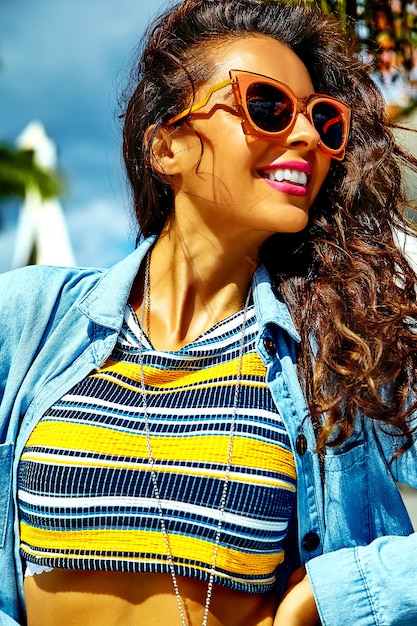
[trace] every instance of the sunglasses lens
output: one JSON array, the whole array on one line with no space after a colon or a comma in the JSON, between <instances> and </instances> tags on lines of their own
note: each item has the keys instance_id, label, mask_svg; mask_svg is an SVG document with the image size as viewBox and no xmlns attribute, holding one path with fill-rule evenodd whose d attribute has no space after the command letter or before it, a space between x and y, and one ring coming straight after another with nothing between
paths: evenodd
<instances>
[{"instance_id":1,"label":"sunglasses lens","mask_svg":"<svg viewBox=\"0 0 417 626\"><path fill-rule=\"evenodd\" d=\"M251 123L261 131L269 133L279 133L284 131L290 126L295 114L294 103L290 96L277 86L264 82L253 82L246 88L246 107ZM331 151L338 151L343 147L346 131L344 118L340 109L330 101L323 100L319 97L318 101L312 100L309 111L309 117L320 137L321 143Z\"/></svg>"},{"instance_id":2,"label":"sunglasses lens","mask_svg":"<svg viewBox=\"0 0 417 626\"><path fill-rule=\"evenodd\" d=\"M246 97L246 103L248 112L253 123L260 129L267 132L280 132L289 126L293 116L294 110L292 102L286 94L274 86L262 83L253 83L247 88Z\"/></svg>"},{"instance_id":3,"label":"sunglasses lens","mask_svg":"<svg viewBox=\"0 0 417 626\"><path fill-rule=\"evenodd\" d=\"M312 120L313 124L320 136L321 142L328 148L332 150L338 150L342 145L344 138L344 125L341 112L333 104L326 102L319 102L314 104L311 113Z\"/></svg>"}]
</instances>

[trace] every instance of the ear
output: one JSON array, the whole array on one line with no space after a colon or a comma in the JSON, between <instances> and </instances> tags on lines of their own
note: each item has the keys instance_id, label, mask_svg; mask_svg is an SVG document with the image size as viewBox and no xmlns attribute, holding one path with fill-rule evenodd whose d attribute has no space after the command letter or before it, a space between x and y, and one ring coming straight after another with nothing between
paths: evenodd
<instances>
[{"instance_id":1,"label":"ear","mask_svg":"<svg viewBox=\"0 0 417 626\"><path fill-rule=\"evenodd\" d=\"M153 138L151 139L152 131L154 127L150 126L147 130L145 137L145 141L151 140L151 161L154 169L161 174L171 176L180 173L181 169L181 160L179 157L183 151L184 146L181 137L181 133L164 127L159 128Z\"/></svg>"}]
</instances>

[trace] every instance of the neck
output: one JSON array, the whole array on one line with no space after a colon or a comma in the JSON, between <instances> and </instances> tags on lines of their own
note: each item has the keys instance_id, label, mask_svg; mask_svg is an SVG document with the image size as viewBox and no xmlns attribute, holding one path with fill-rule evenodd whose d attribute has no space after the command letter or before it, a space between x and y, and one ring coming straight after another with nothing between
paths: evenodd
<instances>
[{"instance_id":1,"label":"neck","mask_svg":"<svg viewBox=\"0 0 417 626\"><path fill-rule=\"evenodd\" d=\"M257 251L244 250L235 243L229 245L225 242L198 232L187 238L172 225L164 229L152 250L150 264L150 302L149 325L152 342L155 348L167 350L176 350L191 342L215 324L243 308L253 273L257 265ZM142 310L143 280L138 282L133 304L141 316Z\"/></svg>"}]
</instances>

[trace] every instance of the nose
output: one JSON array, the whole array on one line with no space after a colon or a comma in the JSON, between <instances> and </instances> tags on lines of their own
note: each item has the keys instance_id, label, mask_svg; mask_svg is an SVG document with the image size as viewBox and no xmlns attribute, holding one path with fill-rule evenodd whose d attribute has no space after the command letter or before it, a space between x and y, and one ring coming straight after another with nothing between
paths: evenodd
<instances>
[{"instance_id":1,"label":"nose","mask_svg":"<svg viewBox=\"0 0 417 626\"><path fill-rule=\"evenodd\" d=\"M320 140L320 135L308 118L305 113L305 108L299 105L296 115L295 123L286 137L286 144L289 146L303 148L308 151L316 149Z\"/></svg>"}]
</instances>

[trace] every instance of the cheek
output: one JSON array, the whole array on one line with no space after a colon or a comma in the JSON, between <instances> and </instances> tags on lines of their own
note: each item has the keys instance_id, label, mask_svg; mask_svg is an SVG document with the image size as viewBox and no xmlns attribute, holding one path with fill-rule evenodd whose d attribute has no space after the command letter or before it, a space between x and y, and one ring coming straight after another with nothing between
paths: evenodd
<instances>
[{"instance_id":1,"label":"cheek","mask_svg":"<svg viewBox=\"0 0 417 626\"><path fill-rule=\"evenodd\" d=\"M204 150L197 136L185 144L184 145L181 152L181 166L183 174L189 174L195 172L199 165L203 156L203 152Z\"/></svg>"},{"instance_id":2,"label":"cheek","mask_svg":"<svg viewBox=\"0 0 417 626\"><path fill-rule=\"evenodd\" d=\"M316 196L323 185L326 179L330 169L332 162L330 158L324 155L318 155L316 166L316 176L315 176L312 190L315 198Z\"/></svg>"},{"instance_id":3,"label":"cheek","mask_svg":"<svg viewBox=\"0 0 417 626\"><path fill-rule=\"evenodd\" d=\"M205 129L199 128L199 134L202 144L204 152L203 160L210 164L217 173L222 172L227 175L231 168L237 169L250 168L253 161L253 155L242 130L240 118L219 109L210 121L205 121Z\"/></svg>"}]
</instances>

